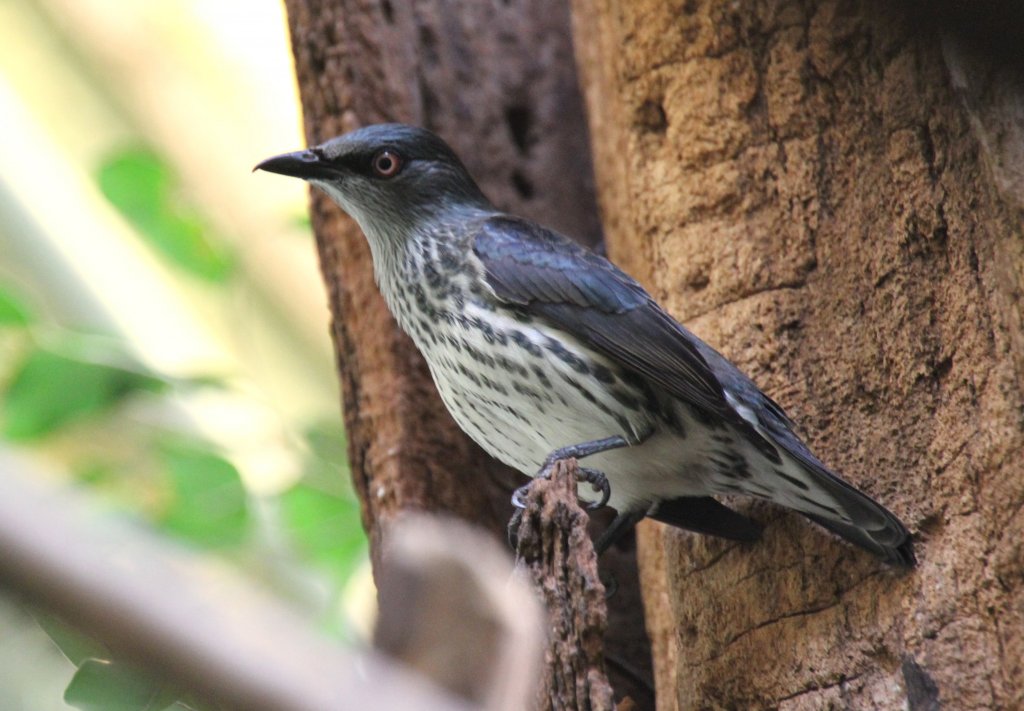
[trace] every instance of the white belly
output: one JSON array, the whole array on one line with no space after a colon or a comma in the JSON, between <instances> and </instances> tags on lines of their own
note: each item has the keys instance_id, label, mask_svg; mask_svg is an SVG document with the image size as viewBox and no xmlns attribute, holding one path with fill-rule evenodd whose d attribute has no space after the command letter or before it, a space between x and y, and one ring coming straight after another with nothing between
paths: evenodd
<instances>
[{"instance_id":1,"label":"white belly","mask_svg":"<svg viewBox=\"0 0 1024 711\"><path fill-rule=\"evenodd\" d=\"M623 400L643 403L646 394L621 379L616 366L566 334L542 325L521 323L509 315L487 313L490 325L496 325L489 342L483 331L453 323L436 324L437 341L417 339L443 401L461 428L489 454L527 475L534 476L549 453L558 448L619 435L637 445L588 457L584 463L605 473L611 484L611 505L618 509L667 496L710 494L702 482L703 460L712 444L702 441L698 427L683 423L687 438L667 429L649 409L624 407ZM555 336L566 352L552 353L548 339ZM590 486L580 486L581 498L597 498ZM603 380L596 380L593 372L596 367L604 367Z\"/></svg>"}]
</instances>

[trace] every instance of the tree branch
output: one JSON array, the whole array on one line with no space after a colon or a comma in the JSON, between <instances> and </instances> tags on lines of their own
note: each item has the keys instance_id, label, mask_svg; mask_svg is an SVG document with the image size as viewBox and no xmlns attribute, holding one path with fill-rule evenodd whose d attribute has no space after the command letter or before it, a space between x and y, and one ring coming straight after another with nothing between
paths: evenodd
<instances>
[{"instance_id":1,"label":"tree branch","mask_svg":"<svg viewBox=\"0 0 1024 711\"><path fill-rule=\"evenodd\" d=\"M142 528L101 515L85 501L66 492L49 491L36 482L53 478L0 451L0 586L50 611L109 647L118 659L127 660L227 708L251 711L317 711L376 708L452 710L468 707L373 653L350 653L324 639L292 611L207 561L156 539Z\"/></svg>"}]
</instances>

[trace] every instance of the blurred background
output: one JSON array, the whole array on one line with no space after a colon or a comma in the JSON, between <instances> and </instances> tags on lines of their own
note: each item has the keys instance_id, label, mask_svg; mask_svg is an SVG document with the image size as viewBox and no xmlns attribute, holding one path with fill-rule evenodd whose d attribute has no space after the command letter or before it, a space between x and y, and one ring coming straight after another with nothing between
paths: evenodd
<instances>
[{"instance_id":1,"label":"blurred background","mask_svg":"<svg viewBox=\"0 0 1024 711\"><path fill-rule=\"evenodd\" d=\"M374 598L357 504L349 486L324 294L311 239L303 183L249 171L262 158L304 145L283 7L278 0L0 0L0 447L27 456L61 484L86 492L107 515L136 518L160 535L236 567L257 584L302 610L318 627L344 640L358 639L369 626ZM0 595L0 709L89 708L84 696L95 674L61 654L60 633L24 601Z\"/></svg>"}]
</instances>

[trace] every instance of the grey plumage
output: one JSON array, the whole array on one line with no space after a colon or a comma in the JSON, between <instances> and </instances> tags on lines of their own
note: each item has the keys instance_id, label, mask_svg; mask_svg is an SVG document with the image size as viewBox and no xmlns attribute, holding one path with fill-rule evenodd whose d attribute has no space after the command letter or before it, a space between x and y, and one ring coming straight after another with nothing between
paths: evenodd
<instances>
[{"instance_id":1,"label":"grey plumage","mask_svg":"<svg viewBox=\"0 0 1024 711\"><path fill-rule=\"evenodd\" d=\"M730 362L674 320L635 281L605 259L532 222L501 213L488 202L454 153L441 139L423 129L391 124L363 128L310 150L271 158L256 167L306 179L324 190L359 223L370 243L378 285L401 327L410 334L427 361L442 398L458 424L490 454L532 477L554 449L607 440L584 460L595 481L607 476L609 503L621 514L614 532L645 515L691 530L748 541L758 536L758 526L711 497L739 492L793 508L843 537L895 564L914 564L909 533L893 514L829 471L796 436L786 413ZM581 486L580 496L593 501L598 495Z\"/></svg>"}]
</instances>

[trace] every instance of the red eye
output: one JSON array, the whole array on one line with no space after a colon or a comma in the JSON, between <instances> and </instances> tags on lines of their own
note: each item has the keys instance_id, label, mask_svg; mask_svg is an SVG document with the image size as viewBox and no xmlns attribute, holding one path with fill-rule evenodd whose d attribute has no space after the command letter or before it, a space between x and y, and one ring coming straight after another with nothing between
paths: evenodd
<instances>
[{"instance_id":1,"label":"red eye","mask_svg":"<svg viewBox=\"0 0 1024 711\"><path fill-rule=\"evenodd\" d=\"M402 166L402 160L398 154L389 150L383 150L375 155L372 160L372 167L374 171L379 177L388 178L395 176L400 170Z\"/></svg>"}]
</instances>

